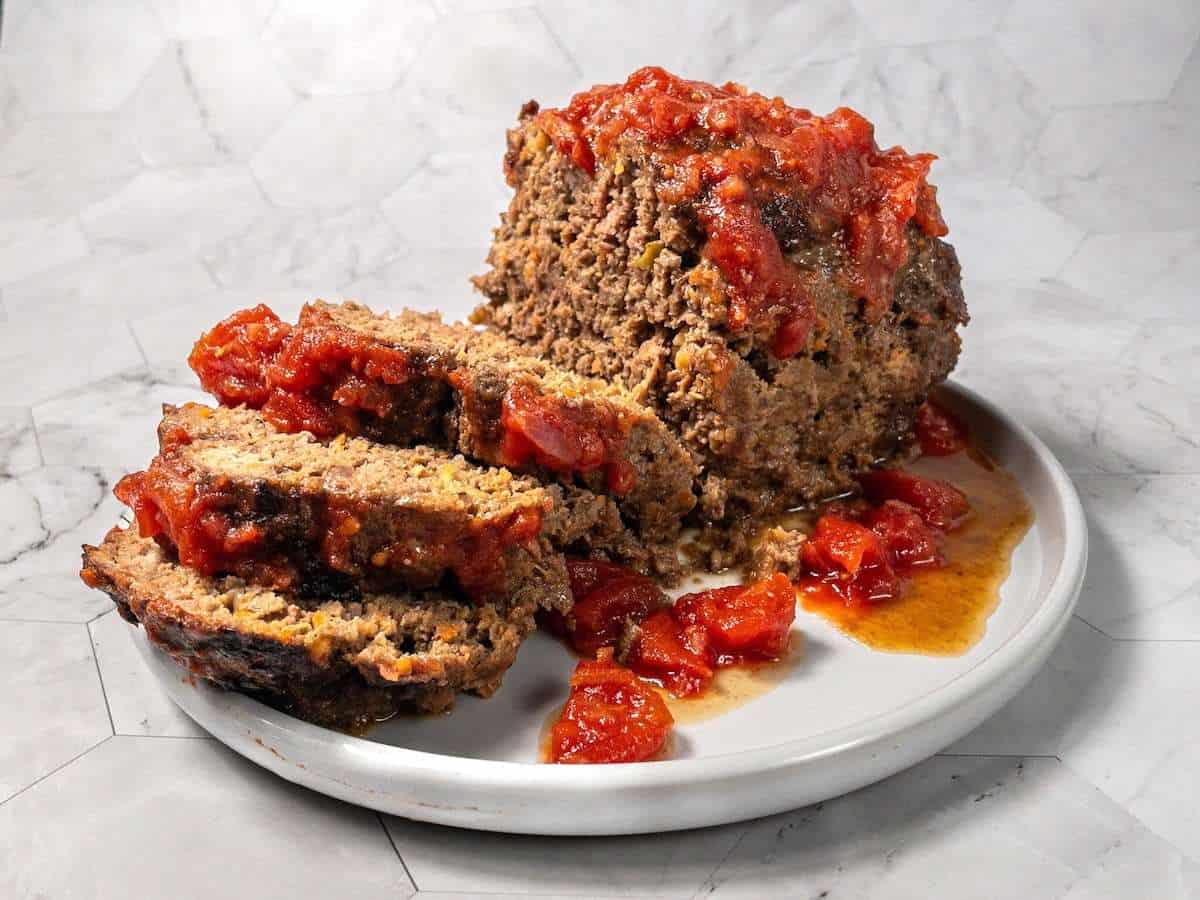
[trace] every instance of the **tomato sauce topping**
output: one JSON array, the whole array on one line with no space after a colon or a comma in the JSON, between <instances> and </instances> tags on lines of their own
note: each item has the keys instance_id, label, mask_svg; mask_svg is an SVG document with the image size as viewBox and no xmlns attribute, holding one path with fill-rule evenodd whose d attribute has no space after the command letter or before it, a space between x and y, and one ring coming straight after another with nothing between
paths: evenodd
<instances>
[{"instance_id":1,"label":"tomato sauce topping","mask_svg":"<svg viewBox=\"0 0 1200 900\"><path fill-rule=\"evenodd\" d=\"M675 722L662 697L650 686L629 670L614 663L612 648L600 649L595 660L581 659L572 677L570 694L558 720L551 728L548 761L556 763L625 763L649 760L663 751Z\"/></svg>"},{"instance_id":2,"label":"tomato sauce topping","mask_svg":"<svg viewBox=\"0 0 1200 900\"><path fill-rule=\"evenodd\" d=\"M368 432L380 439L380 423L403 412L406 401L398 388L416 376L446 383L461 393L470 391L470 380L451 360L428 357L414 359L400 349L338 325L327 311L306 305L294 327L280 320L267 306L261 305L233 314L200 338L188 358L203 387L226 405L244 404L260 410L275 427L288 432L307 431L319 438ZM540 467L567 475L602 470L610 492L623 496L634 487L635 473L624 452L628 429L613 410L601 412L569 405L538 393L533 387L519 383L510 387L502 401L499 444L486 462L518 468Z\"/></svg>"},{"instance_id":3,"label":"tomato sauce topping","mask_svg":"<svg viewBox=\"0 0 1200 900\"><path fill-rule=\"evenodd\" d=\"M559 150L583 171L594 175L598 159L609 159L624 136L632 135L648 148L660 172L659 196L666 202L690 204L708 235L702 254L720 269L729 287L727 326L734 331L749 329L769 335L774 355L786 359L804 348L815 319L814 284L823 276L794 264L786 255L811 241L837 241L844 258L837 275L844 287L863 302L867 321L878 321L892 301L896 274L908 259L907 225L911 222L929 236L946 235L934 188L925 180L935 155L907 153L898 146L882 151L875 142L873 126L855 111L842 107L823 117L729 83L720 87L676 77L658 67L644 67L620 85L600 85L576 95L566 107L540 111L535 121Z\"/></svg>"}]
</instances>

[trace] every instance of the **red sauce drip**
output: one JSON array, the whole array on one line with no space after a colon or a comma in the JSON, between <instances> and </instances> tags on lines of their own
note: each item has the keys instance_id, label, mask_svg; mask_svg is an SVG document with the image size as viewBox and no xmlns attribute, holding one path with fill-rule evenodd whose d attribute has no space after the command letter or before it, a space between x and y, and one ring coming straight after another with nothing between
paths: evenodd
<instances>
[{"instance_id":1,"label":"red sauce drip","mask_svg":"<svg viewBox=\"0 0 1200 900\"><path fill-rule=\"evenodd\" d=\"M948 233L927 175L935 156L877 147L872 124L851 109L840 108L824 118L730 83L720 86L682 79L654 66L634 72L623 85L601 85L576 95L565 108L543 110L535 120L560 151L586 172L594 175L597 158L608 158L624 135L633 135L649 147L663 179L658 191L666 203L691 203L708 236L702 253L723 273L729 289L728 327L736 332L747 328L769 335L774 354L785 359L804 348L816 314L809 280L820 276L789 262L770 223L772 208L781 204L789 218L800 217L808 234L823 241L835 238L845 257L838 276L845 287L864 301L867 321L877 321L892 302L895 275L908 259L907 223L911 222L930 236Z\"/></svg>"},{"instance_id":2,"label":"red sauce drip","mask_svg":"<svg viewBox=\"0 0 1200 900\"><path fill-rule=\"evenodd\" d=\"M306 536L307 546L278 547L254 520L254 511L242 508L243 501L224 481L206 482L172 450L167 437L162 452L145 471L128 475L117 484L114 494L131 508L140 534L176 551L181 564L208 575L233 574L276 590L296 587L302 580L300 565L308 553L331 570L378 582L390 580L417 587L432 586L450 571L466 594L482 603L505 585L504 553L510 546L530 544L540 533L543 519L539 510L525 509L504 517L476 523L467 533L441 522L410 516L399 522L392 544L372 550L369 560L355 553L355 538L361 527L354 507L327 502Z\"/></svg>"},{"instance_id":3,"label":"red sauce drip","mask_svg":"<svg viewBox=\"0 0 1200 900\"><path fill-rule=\"evenodd\" d=\"M595 660L581 660L572 676L570 693L559 719L551 728L548 760L555 763L623 763L644 761L653 758L664 748L675 722L661 695L627 669L614 663L612 648L601 649Z\"/></svg>"},{"instance_id":4,"label":"red sauce drip","mask_svg":"<svg viewBox=\"0 0 1200 900\"><path fill-rule=\"evenodd\" d=\"M471 390L462 372L428 359L419 365L402 351L362 333L341 328L326 311L306 305L295 327L281 321L267 306L261 305L234 314L201 337L188 358L203 387L226 405L244 404L260 410L274 426L285 432L307 431L320 438L362 433L365 422L382 420L398 411L395 388L416 375L443 381L461 393ZM599 415L540 394L525 384L511 387L503 402L500 425L501 435L492 463L517 468L539 466L560 474L584 474L601 469L609 491L620 497L634 488L635 472L624 453L628 431L615 412Z\"/></svg>"}]
</instances>

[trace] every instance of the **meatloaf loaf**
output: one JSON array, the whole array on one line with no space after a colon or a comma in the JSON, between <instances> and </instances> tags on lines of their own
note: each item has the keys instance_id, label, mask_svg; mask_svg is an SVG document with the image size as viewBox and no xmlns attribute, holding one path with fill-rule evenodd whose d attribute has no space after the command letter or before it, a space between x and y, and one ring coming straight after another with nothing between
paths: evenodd
<instances>
[{"instance_id":1,"label":"meatloaf loaf","mask_svg":"<svg viewBox=\"0 0 1200 900\"><path fill-rule=\"evenodd\" d=\"M509 137L503 168L515 193L487 256L491 270L474 281L488 300L472 317L558 365L623 384L675 430L703 467L700 512L711 523L769 512L852 489L855 471L908 446L915 412L928 391L951 371L960 349L956 328L967 320L958 265L926 173L934 156L878 149L870 123L847 108L822 118L731 84L719 88L646 67L619 85L599 86L555 110L527 103Z\"/></svg>"},{"instance_id":2,"label":"meatloaf loaf","mask_svg":"<svg viewBox=\"0 0 1200 900\"><path fill-rule=\"evenodd\" d=\"M178 564L154 541L139 537L134 529L113 528L99 547L84 546L82 578L89 584L110 594L124 619L143 626L149 639L192 673L229 689L251 693L312 722L346 728L360 728L407 708L435 711L450 707L458 690L490 696L514 659L519 645L533 628L533 605L528 602L465 604L434 591L417 594L364 594L355 600L306 600L250 584L239 578L206 576Z\"/></svg>"},{"instance_id":3,"label":"meatloaf loaf","mask_svg":"<svg viewBox=\"0 0 1200 900\"><path fill-rule=\"evenodd\" d=\"M673 539L695 502L693 460L661 421L623 389L556 369L502 338L464 325L446 325L437 316L409 311L382 317L355 303L334 305L318 302L305 306L295 326L282 322L266 307L244 310L218 325L198 342L189 360L205 388L227 405L242 403L260 409L276 427L286 431L306 430L323 439L343 432L393 444L425 443L458 450L471 459L583 487L615 498L626 521L650 545Z\"/></svg>"}]
</instances>

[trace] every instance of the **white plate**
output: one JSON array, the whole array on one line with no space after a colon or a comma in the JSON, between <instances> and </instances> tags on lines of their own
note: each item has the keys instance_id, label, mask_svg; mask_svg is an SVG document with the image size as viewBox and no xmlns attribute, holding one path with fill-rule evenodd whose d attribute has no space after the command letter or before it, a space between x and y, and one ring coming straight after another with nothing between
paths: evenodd
<instances>
[{"instance_id":1,"label":"white plate","mask_svg":"<svg viewBox=\"0 0 1200 900\"><path fill-rule=\"evenodd\" d=\"M1036 512L1036 521L1014 554L1012 569L983 639L964 656L947 658L883 653L866 649L814 616L800 613L796 626L805 632L804 657L772 691L717 718L680 727L673 760L612 766L559 766L536 764L539 733L564 696L573 661L563 647L539 634L529 641L497 696L485 701L465 697L450 716L392 720L363 740L307 724L240 695L189 682L168 658L139 640L151 668L175 702L218 739L281 777L346 801L414 819L487 830L543 834L628 834L707 826L769 814L820 801L872 783L928 757L970 731L1009 700L1043 664L1070 618L1086 566L1086 525L1074 487L1052 454L1031 432L970 391L951 385L942 398L969 422L974 438L1019 480Z\"/></svg>"}]
</instances>

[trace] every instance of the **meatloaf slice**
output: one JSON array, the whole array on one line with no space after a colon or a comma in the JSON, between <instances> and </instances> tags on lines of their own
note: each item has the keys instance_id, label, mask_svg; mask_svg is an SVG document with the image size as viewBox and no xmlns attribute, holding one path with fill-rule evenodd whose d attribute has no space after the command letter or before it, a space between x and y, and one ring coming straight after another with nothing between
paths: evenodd
<instances>
[{"instance_id":1,"label":"meatloaf slice","mask_svg":"<svg viewBox=\"0 0 1200 900\"><path fill-rule=\"evenodd\" d=\"M406 311L395 315L377 315L355 302L335 305L318 302L305 306L295 326L282 322L264 306L234 314L199 340L189 360L205 387L227 405L242 403L261 409L274 425L284 431L306 430L323 439L343 432L393 444L425 443L460 451L471 459L582 487L615 498L626 521L649 543L659 544L677 535L682 518L694 507L694 462L661 421L625 390L552 367L502 338L464 325L447 325L434 315Z\"/></svg>"},{"instance_id":2,"label":"meatloaf slice","mask_svg":"<svg viewBox=\"0 0 1200 900\"><path fill-rule=\"evenodd\" d=\"M473 316L558 366L623 383L674 429L702 464L700 509L707 521L724 522L805 503L853 488L854 472L909 445L915 411L931 387L945 378L959 355L957 326L967 321L958 264L925 174L934 157L878 148L869 122L846 108L823 118L733 85L721 87L676 78L660 69L643 69L622 85L598 86L559 110L527 104L509 137L504 172L515 193L488 253L490 271L474 280L488 301Z\"/></svg>"},{"instance_id":3,"label":"meatloaf slice","mask_svg":"<svg viewBox=\"0 0 1200 900\"><path fill-rule=\"evenodd\" d=\"M160 453L146 471L129 475L117 485L116 495L133 508L140 531L174 551L183 564L207 574L236 574L259 585L317 596L355 596L359 589L427 588L448 582L477 601L500 596L562 610L571 604L562 550L608 555L646 566L646 552L625 529L611 501L574 487L544 486L504 469L478 467L457 456L425 447L397 448L342 436L324 444L306 433L278 433L256 410L189 405L165 408L159 431Z\"/></svg>"},{"instance_id":4,"label":"meatloaf slice","mask_svg":"<svg viewBox=\"0 0 1200 900\"><path fill-rule=\"evenodd\" d=\"M142 624L149 639L190 672L229 689L255 694L296 715L319 724L359 728L407 708L434 711L452 706L456 692L469 691L486 697L495 691L534 622L531 602L466 604L440 593L366 594L355 600L321 599L307 600L252 585L236 576L208 577L176 563L157 543L120 527L111 530L99 547L84 546L82 579L111 596L125 620Z\"/></svg>"}]
</instances>

